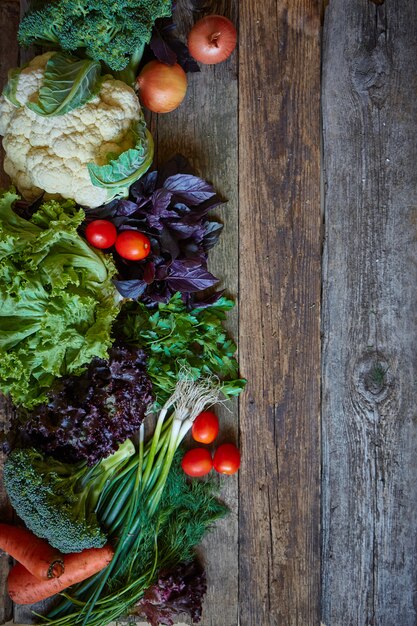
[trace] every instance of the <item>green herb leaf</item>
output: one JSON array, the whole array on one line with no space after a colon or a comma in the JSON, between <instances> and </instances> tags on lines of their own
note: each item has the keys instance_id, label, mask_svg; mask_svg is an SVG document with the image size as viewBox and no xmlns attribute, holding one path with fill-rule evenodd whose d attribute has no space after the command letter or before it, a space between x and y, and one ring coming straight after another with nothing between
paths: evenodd
<instances>
[{"instance_id":1,"label":"green herb leaf","mask_svg":"<svg viewBox=\"0 0 417 626\"><path fill-rule=\"evenodd\" d=\"M39 97L37 102L28 102L26 106L36 113L43 116L55 116L62 115L82 106L95 95L99 92L101 84L101 66L99 62L86 59L80 60L62 53L55 53L48 61L45 69L44 82L39 91Z\"/></svg>"},{"instance_id":2,"label":"green herb leaf","mask_svg":"<svg viewBox=\"0 0 417 626\"><path fill-rule=\"evenodd\" d=\"M180 295L176 293L168 303L160 303L157 310L150 313L148 308L142 303L129 303L122 309L122 314L116 323L117 330L124 339L142 347L148 355L148 372L152 381L158 405L162 405L173 391L181 368L186 367L195 379L206 376L217 376L223 381L222 392L227 396L237 396L243 389L247 381L238 377L238 364L235 358L236 346L232 340L227 338L223 325L227 313L234 305L233 301L223 296L216 303L205 308L196 308L188 311Z\"/></svg>"},{"instance_id":3,"label":"green herb leaf","mask_svg":"<svg viewBox=\"0 0 417 626\"><path fill-rule=\"evenodd\" d=\"M89 171L91 180L94 185L103 188L112 190L114 195L114 190L119 188L122 196L127 188L131 185L147 171L152 163L154 151L154 146L152 137L147 128L142 113L139 120L132 129L135 147L123 152L115 158L111 154L109 164L100 166L90 162L87 167Z\"/></svg>"}]
</instances>

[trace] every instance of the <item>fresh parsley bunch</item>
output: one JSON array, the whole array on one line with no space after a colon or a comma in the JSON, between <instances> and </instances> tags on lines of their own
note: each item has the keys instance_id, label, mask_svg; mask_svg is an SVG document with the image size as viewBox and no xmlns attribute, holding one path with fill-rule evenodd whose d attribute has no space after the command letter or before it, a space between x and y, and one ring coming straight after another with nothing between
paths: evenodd
<instances>
[{"instance_id":1,"label":"fresh parsley bunch","mask_svg":"<svg viewBox=\"0 0 417 626\"><path fill-rule=\"evenodd\" d=\"M227 311L233 308L234 302L224 296L204 308L196 308L188 310L180 294L176 293L167 303L159 303L157 308L153 313L142 303L127 303L117 321L116 328L125 341L133 342L144 350L148 356L148 373L152 381L154 394L158 405L162 405L174 390L180 368L186 368L194 378L216 376L223 381L222 392L227 396L237 396L244 388L246 381L238 377L238 364L235 358L236 344L228 337L223 325Z\"/></svg>"}]
</instances>

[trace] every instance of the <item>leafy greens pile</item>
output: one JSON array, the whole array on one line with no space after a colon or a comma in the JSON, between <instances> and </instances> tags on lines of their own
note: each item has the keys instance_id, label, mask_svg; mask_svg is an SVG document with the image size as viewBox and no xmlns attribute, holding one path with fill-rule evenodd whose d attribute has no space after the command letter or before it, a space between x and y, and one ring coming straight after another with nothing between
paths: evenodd
<instances>
[{"instance_id":1,"label":"leafy greens pile","mask_svg":"<svg viewBox=\"0 0 417 626\"><path fill-rule=\"evenodd\" d=\"M233 308L234 302L224 296L214 303L206 306L188 310L182 299L180 294L175 294L167 304L160 303L156 311L150 312L143 303L127 303L116 323L116 332L126 340L144 349L148 356L148 372L153 384L153 390L158 404L162 405L174 389L181 369L185 368L195 379L216 376L222 380L222 393L227 396L238 395L244 388L246 380L238 378L238 364L235 358L236 344L228 337L223 325L227 311Z\"/></svg>"},{"instance_id":2,"label":"leafy greens pile","mask_svg":"<svg viewBox=\"0 0 417 626\"><path fill-rule=\"evenodd\" d=\"M15 403L30 408L46 400L46 393L56 378L68 374L80 374L94 357L106 358L108 348L111 344L111 326L119 310L115 299L116 292L111 280L115 270L110 258L91 248L76 232L84 217L83 211L76 209L72 201L49 201L44 203L29 221L19 217L11 208L18 196L12 192L6 192L0 198L0 290L2 297L0 304L0 387L4 393L10 393Z\"/></svg>"},{"instance_id":3,"label":"leafy greens pile","mask_svg":"<svg viewBox=\"0 0 417 626\"><path fill-rule=\"evenodd\" d=\"M121 528L117 532L117 542L124 538L126 545L118 558L116 546L114 559L108 568L91 579L88 584L80 584L72 588L70 598L64 598L48 615L46 623L56 626L73 626L87 623L93 626L102 626L110 621L115 621L130 611L137 614L147 613L148 606L141 604L134 608L150 587L165 577L167 572L172 572L176 579L163 583L166 588L159 596L158 617L175 616L181 602L180 598L175 602L175 587L182 588L182 607L196 620L201 610L201 597L205 591L205 582L198 570L186 568L174 573L178 564L187 563L194 559L194 549L214 522L227 514L228 508L217 499L218 487L217 481L210 480L198 481L189 481L182 470L180 462L181 454L176 454L157 508L154 513L150 513L147 493L136 502L133 526L135 530L129 529L129 535L125 538ZM101 511L103 507L99 503L97 516L102 525ZM98 588L99 596L93 594ZM192 580L193 572L198 576ZM177 579L182 576L182 583Z\"/></svg>"},{"instance_id":4,"label":"leafy greens pile","mask_svg":"<svg viewBox=\"0 0 417 626\"><path fill-rule=\"evenodd\" d=\"M152 401L151 382L146 369L146 359L143 351L138 348L114 345L109 349L109 360L96 358L91 361L86 372L79 377L71 376L59 380L48 394L48 403L41 405L29 414L25 412L20 415L21 427L29 436L34 445L59 459L71 462L84 459L88 465L93 465L117 450L117 446L136 433L143 421L148 404Z\"/></svg>"},{"instance_id":5,"label":"leafy greens pile","mask_svg":"<svg viewBox=\"0 0 417 626\"><path fill-rule=\"evenodd\" d=\"M87 221L98 219L107 219L113 222L119 230L136 230L147 235L151 242L151 254L140 262L127 261L114 252L119 275L116 285L122 296L134 299L140 299L148 305L168 301L175 292L181 292L188 304L194 303L194 295L215 285L219 280L207 270L207 253L217 242L223 227L222 223L207 218L208 212L222 203L214 189L209 183L193 174L189 163L183 156L177 155L165 164L160 170L147 173L130 188L130 199L115 201L103 207L87 211Z\"/></svg>"}]
</instances>

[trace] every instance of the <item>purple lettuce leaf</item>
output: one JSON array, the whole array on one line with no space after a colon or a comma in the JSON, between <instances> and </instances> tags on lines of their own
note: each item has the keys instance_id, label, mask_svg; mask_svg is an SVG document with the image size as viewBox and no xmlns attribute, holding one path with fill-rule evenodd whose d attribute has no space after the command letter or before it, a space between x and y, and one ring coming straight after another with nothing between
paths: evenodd
<instances>
[{"instance_id":1,"label":"purple lettuce leaf","mask_svg":"<svg viewBox=\"0 0 417 626\"><path fill-rule=\"evenodd\" d=\"M39 406L32 413L26 412L21 415L22 420L21 430L30 437L32 444L51 455L68 462L83 460L89 465L93 465L115 452L120 444L137 432L144 419L147 408L152 401L152 386L147 371L147 363L145 353L140 349L117 343L110 348L108 360L94 358L83 376L69 376L59 379L48 393L48 402Z\"/></svg>"},{"instance_id":2,"label":"purple lettuce leaf","mask_svg":"<svg viewBox=\"0 0 417 626\"><path fill-rule=\"evenodd\" d=\"M135 615L144 616L152 626L173 626L174 622L179 615L184 614L189 615L193 624L201 622L202 610L202 602L207 589L206 573L200 563L196 559L189 563L181 563L169 572L160 572L158 581L145 592L144 596L136 605L132 613Z\"/></svg>"}]
</instances>

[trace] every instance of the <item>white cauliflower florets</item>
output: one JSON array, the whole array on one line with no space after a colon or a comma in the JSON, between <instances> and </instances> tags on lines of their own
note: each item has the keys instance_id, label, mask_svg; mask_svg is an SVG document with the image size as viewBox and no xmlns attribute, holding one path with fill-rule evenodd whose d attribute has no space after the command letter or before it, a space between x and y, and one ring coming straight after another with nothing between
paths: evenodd
<instances>
[{"instance_id":1,"label":"white cauliflower florets","mask_svg":"<svg viewBox=\"0 0 417 626\"><path fill-rule=\"evenodd\" d=\"M26 102L35 100L43 81L44 69L52 53L47 53L33 59L26 68L21 71L16 91L16 100L23 106L17 107L4 97L0 96L0 133L3 137L3 145L5 152L4 169L25 199L32 202L45 191L45 198L56 195L73 199L82 206L96 207L108 201L108 191L92 184L87 166L88 162L103 166L109 153L117 155L134 146L135 140L130 130L134 122L140 119L142 114L138 99L133 89L122 82L109 77L104 80L99 94L80 107L60 116L43 117L25 106Z\"/></svg>"}]
</instances>

